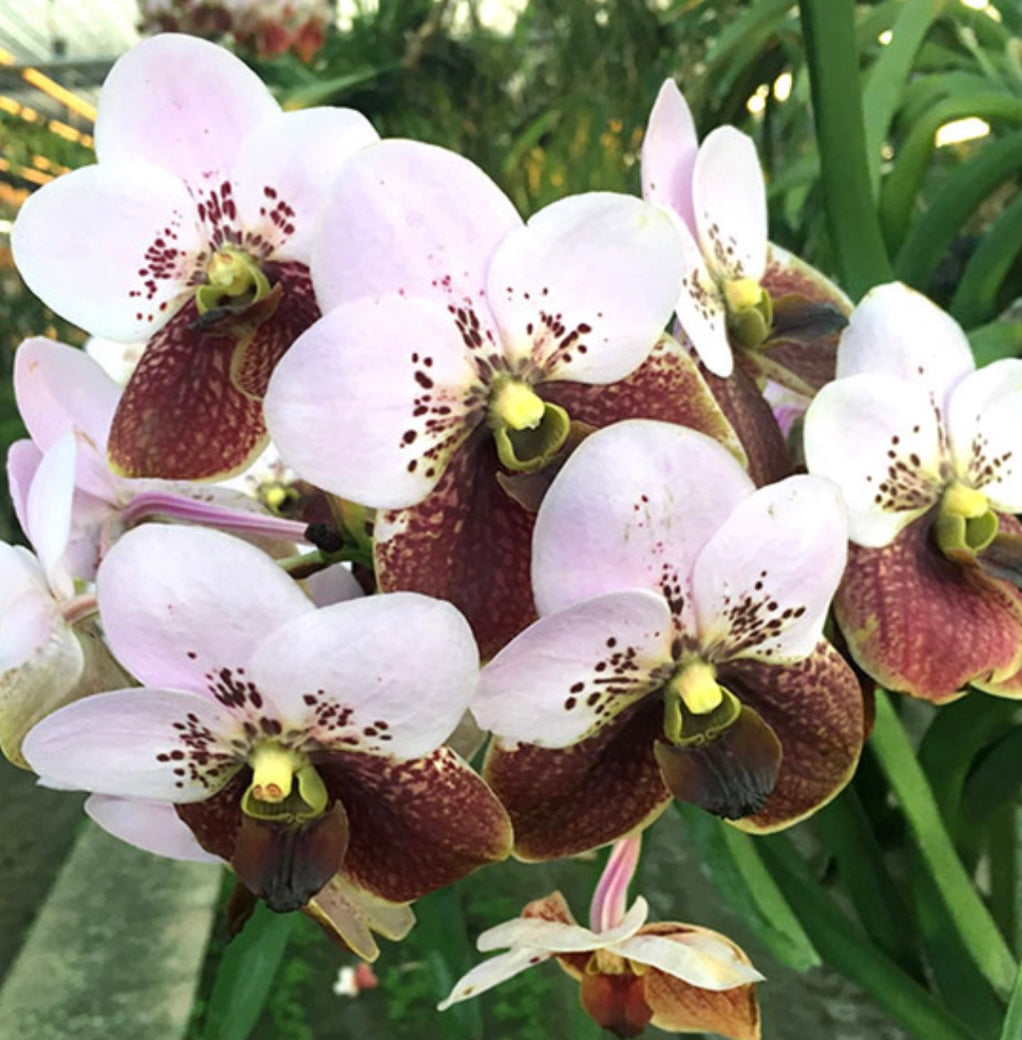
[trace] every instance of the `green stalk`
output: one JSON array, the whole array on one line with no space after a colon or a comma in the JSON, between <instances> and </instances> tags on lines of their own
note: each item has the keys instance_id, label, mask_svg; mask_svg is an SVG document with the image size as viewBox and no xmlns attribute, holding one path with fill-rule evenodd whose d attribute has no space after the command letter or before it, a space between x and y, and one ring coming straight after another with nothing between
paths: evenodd
<instances>
[{"instance_id":1,"label":"green stalk","mask_svg":"<svg viewBox=\"0 0 1022 1040\"><path fill-rule=\"evenodd\" d=\"M947 1012L930 994L860 934L828 898L795 851L786 836L774 836L759 840L763 856L777 883L799 915L807 933L828 964L860 986L903 1027L919 1040L978 1040L977 1035Z\"/></svg>"},{"instance_id":2,"label":"green stalk","mask_svg":"<svg viewBox=\"0 0 1022 1040\"><path fill-rule=\"evenodd\" d=\"M1022 969L1016 979L1011 999L1000 1036L1000 1040L1022 1040Z\"/></svg>"},{"instance_id":3,"label":"green stalk","mask_svg":"<svg viewBox=\"0 0 1022 1040\"><path fill-rule=\"evenodd\" d=\"M965 327L972 327L995 316L998 292L1022 248L1022 196L1017 196L985 232L975 252L968 263L950 305L950 313Z\"/></svg>"},{"instance_id":4,"label":"green stalk","mask_svg":"<svg viewBox=\"0 0 1022 1040\"><path fill-rule=\"evenodd\" d=\"M815 126L820 154L822 183L828 229L833 243L843 286L855 299L871 287L892 278L891 266L883 242L871 186L855 35L853 0L800 0L799 6L810 76Z\"/></svg>"},{"instance_id":5,"label":"green stalk","mask_svg":"<svg viewBox=\"0 0 1022 1040\"><path fill-rule=\"evenodd\" d=\"M944 826L938 806L911 744L887 695L879 688L876 692L876 719L871 739L871 744L911 827L923 860L944 902L946 911L979 969L997 992L1006 995L1011 991L1016 971L1014 958L962 864Z\"/></svg>"}]
</instances>

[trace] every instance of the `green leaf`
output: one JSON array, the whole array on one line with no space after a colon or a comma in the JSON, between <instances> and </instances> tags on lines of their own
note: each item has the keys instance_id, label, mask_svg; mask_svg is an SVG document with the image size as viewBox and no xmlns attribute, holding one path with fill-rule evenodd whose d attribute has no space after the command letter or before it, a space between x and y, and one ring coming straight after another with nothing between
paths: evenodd
<instances>
[{"instance_id":1,"label":"green leaf","mask_svg":"<svg viewBox=\"0 0 1022 1040\"><path fill-rule=\"evenodd\" d=\"M1022 356L1022 320L1003 320L990 323L967 333L978 368L1002 358Z\"/></svg>"},{"instance_id":2,"label":"green leaf","mask_svg":"<svg viewBox=\"0 0 1022 1040\"><path fill-rule=\"evenodd\" d=\"M300 109L336 100L346 92L371 82L385 73L400 68L400 63L395 61L379 67L362 69L357 71L290 90L280 97L281 106L287 110Z\"/></svg>"},{"instance_id":3,"label":"green leaf","mask_svg":"<svg viewBox=\"0 0 1022 1040\"><path fill-rule=\"evenodd\" d=\"M1016 978L1009 1005L1000 1036L1000 1040L1022 1040L1022 969Z\"/></svg>"},{"instance_id":4,"label":"green leaf","mask_svg":"<svg viewBox=\"0 0 1022 1040\"><path fill-rule=\"evenodd\" d=\"M950 312L963 326L972 326L993 316L997 308L998 291L1016 259L1022 251L1022 195L1018 195L986 231L966 267L950 305Z\"/></svg>"},{"instance_id":5,"label":"green leaf","mask_svg":"<svg viewBox=\"0 0 1022 1040\"><path fill-rule=\"evenodd\" d=\"M257 1022L270 993L270 987L280 965L294 921L294 914L276 914L259 901L241 933L228 944L218 968L205 1014L202 1034L203 1040L246 1040Z\"/></svg>"}]
</instances>

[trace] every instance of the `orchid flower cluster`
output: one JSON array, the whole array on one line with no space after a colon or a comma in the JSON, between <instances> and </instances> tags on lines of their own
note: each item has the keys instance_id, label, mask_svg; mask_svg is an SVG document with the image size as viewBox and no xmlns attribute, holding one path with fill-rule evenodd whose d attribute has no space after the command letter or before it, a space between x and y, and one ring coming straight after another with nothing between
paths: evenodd
<instances>
[{"instance_id":1,"label":"orchid flower cluster","mask_svg":"<svg viewBox=\"0 0 1022 1040\"><path fill-rule=\"evenodd\" d=\"M284 113L258 78L224 49L172 33L143 42L116 64L101 93L94 164L61 177L27 199L13 228L14 257L27 283L49 306L94 335L146 345L123 391L84 352L41 338L17 350L14 391L29 436L7 458L14 506L31 548L1 545L0 739L5 755L51 785L91 791L86 811L113 835L162 855L226 862L248 893L280 912L304 909L365 960L379 953L372 931L400 940L413 925L412 901L506 856L547 861L615 843L583 929L556 893L480 937L480 950L511 948L462 979L444 1007L552 956L580 983L583 1007L615 1035L709 1029L740 1040L760 1037L754 969L733 942L691 924L650 923L644 898L625 908L642 832L677 798L755 834L784 829L828 803L853 776L866 734L868 680L939 704L975 687L1003 697L1022 694L1022 495L1022 362L1008 359L976 372L964 333L930 301L898 283L877 287L856 307L823 275L768 241L763 179L751 140L726 126L701 141L675 83L663 84L642 145L642 198L600 191L561 199L524 220L497 185L473 163L433 144L381 139L360 113L331 107ZM295 479L261 501L224 485L273 444ZM780 392L799 415L786 439L768 397Z\"/></svg>"}]
</instances>

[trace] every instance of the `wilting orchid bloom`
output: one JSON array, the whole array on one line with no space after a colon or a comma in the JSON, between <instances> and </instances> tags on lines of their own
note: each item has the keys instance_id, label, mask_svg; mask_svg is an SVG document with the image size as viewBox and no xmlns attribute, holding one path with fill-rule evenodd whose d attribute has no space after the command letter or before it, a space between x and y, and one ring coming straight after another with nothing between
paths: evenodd
<instances>
[{"instance_id":1,"label":"wilting orchid bloom","mask_svg":"<svg viewBox=\"0 0 1022 1040\"><path fill-rule=\"evenodd\" d=\"M651 111L642 150L642 196L672 212L683 245L685 270L676 307L678 320L706 367L717 376L730 377L734 368L732 346L739 349L754 374L767 375L800 392L810 393L832 377L836 339L851 305L843 293L814 269L768 241L766 192L755 146L748 136L728 125L715 129L699 144L691 112L673 80L665 80Z\"/></svg>"},{"instance_id":2,"label":"wilting orchid bloom","mask_svg":"<svg viewBox=\"0 0 1022 1040\"><path fill-rule=\"evenodd\" d=\"M26 502L40 459L59 439L72 432L76 445L75 465L65 474L72 487L70 527L66 550L68 568L73 577L91 581L102 556L124 530L153 517L226 528L251 539L270 541L286 546L303 538L307 525L272 516L254 499L235 490L181 482L126 479L108 469L106 454L108 432L120 398L120 389L94 360L80 350L39 336L23 341L15 354L14 389L19 411L32 439L16 442L9 451L8 468L15 508L26 532ZM49 482L47 494L62 501L68 490ZM38 506L41 513L62 508L56 501Z\"/></svg>"},{"instance_id":3,"label":"wilting orchid bloom","mask_svg":"<svg viewBox=\"0 0 1022 1040\"><path fill-rule=\"evenodd\" d=\"M857 307L841 340L837 360L838 379L820 390L805 416L804 439L808 469L838 482L845 497L851 542L848 569L835 600L835 611L851 652L861 667L886 687L937 702L955 698L968 683L1004 696L1022 696L1022 530L1013 515L1022 510L1022 360L1002 360L976 371L967 339L958 325L927 298L903 285L894 283L874 288Z\"/></svg>"},{"instance_id":4,"label":"wilting orchid bloom","mask_svg":"<svg viewBox=\"0 0 1022 1040\"><path fill-rule=\"evenodd\" d=\"M667 424L632 420L596 432L567 461L539 508L534 538L532 576L540 619L487 664L473 712L481 726L495 733L483 772L512 816L519 858L552 859L603 844L653 819L674 795L758 832L780 829L810 814L838 792L853 772L864 739L862 694L850 668L822 636L823 623L846 558L846 528L836 486L817 477L797 476L758 490L727 450L698 432Z\"/></svg>"},{"instance_id":5,"label":"wilting orchid bloom","mask_svg":"<svg viewBox=\"0 0 1022 1040\"><path fill-rule=\"evenodd\" d=\"M536 492L529 479L553 470L587 429L636 414L687 422L733 443L733 435L691 362L674 342L661 339L681 272L677 237L662 210L627 196L596 192L555 202L523 224L506 195L475 165L443 149L411 141L384 141L351 158L336 186L314 257L313 278L326 316L303 335L274 375L266 400L267 421L281 454L301 475L338 496L380 509L375 530L377 575L382 589L413 589L451 600L470 618L484 657L490 655L534 617L528 586L528 547Z\"/></svg>"},{"instance_id":6,"label":"wilting orchid bloom","mask_svg":"<svg viewBox=\"0 0 1022 1040\"><path fill-rule=\"evenodd\" d=\"M278 911L303 907L340 870L350 883L391 902L406 902L506 854L511 840L506 814L483 783L454 753L441 746L469 703L476 687L477 653L467 624L450 605L413 594L369 597L317 609L273 560L249 544L208 529L147 525L122 537L102 563L97 579L101 618L108 641L118 658L146 687L91 696L47 717L25 738L24 756L45 781L110 795L175 804L204 849L230 862L243 885Z\"/></svg>"},{"instance_id":7,"label":"wilting orchid bloom","mask_svg":"<svg viewBox=\"0 0 1022 1040\"><path fill-rule=\"evenodd\" d=\"M527 905L521 917L493 927L478 937L477 946L483 952L511 947L473 969L455 985L449 997L438 1006L440 1010L479 994L533 966L555 957L562 968L580 983L580 1002L597 1024L622 1038L639 1036L648 1024L669 1032L711 1031L736 1040L759 1040L759 1012L753 985L764 977L753 968L742 950L723 936L708 929L677 923L646 923L649 907L640 895L626 913L627 890L638 860L640 838L636 834L619 842L612 851L591 905L589 929L578 926L559 891Z\"/></svg>"},{"instance_id":8,"label":"wilting orchid bloom","mask_svg":"<svg viewBox=\"0 0 1022 1040\"><path fill-rule=\"evenodd\" d=\"M341 161L378 137L363 116L345 109L314 109L284 114L257 76L227 51L194 37L166 34L142 42L115 64L101 91L95 134L99 164L76 170L47 184L24 202L11 236L18 268L32 290L63 316L95 334L120 341L149 340L145 353L116 411L108 447L112 465L125 476L209 480L241 469L259 453L266 439L261 400L274 365L296 337L319 316L308 269L311 237L327 190Z\"/></svg>"}]
</instances>

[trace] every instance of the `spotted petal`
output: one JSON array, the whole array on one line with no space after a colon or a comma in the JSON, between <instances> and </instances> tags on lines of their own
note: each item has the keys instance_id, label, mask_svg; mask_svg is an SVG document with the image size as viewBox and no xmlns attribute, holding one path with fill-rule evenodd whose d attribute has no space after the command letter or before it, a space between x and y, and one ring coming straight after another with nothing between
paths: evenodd
<instances>
[{"instance_id":1,"label":"spotted petal","mask_svg":"<svg viewBox=\"0 0 1022 1040\"><path fill-rule=\"evenodd\" d=\"M505 353L513 362L529 362L548 379L566 379L589 383L610 383L631 373L651 351L671 313L681 273L681 255L671 219L658 208L634 198L611 193L589 193L559 200L533 216L526 227L510 233L492 258L487 281L489 303L500 328Z\"/></svg>"},{"instance_id":2,"label":"spotted petal","mask_svg":"<svg viewBox=\"0 0 1022 1040\"><path fill-rule=\"evenodd\" d=\"M178 860L208 863L221 863L220 859L204 851L170 804L92 794L85 802L84 810L92 820L110 834L122 841L162 857Z\"/></svg>"},{"instance_id":3,"label":"spotted petal","mask_svg":"<svg viewBox=\"0 0 1022 1040\"><path fill-rule=\"evenodd\" d=\"M101 162L119 170L126 160L140 156L183 179L193 190L221 181L246 133L264 119L279 113L279 107L259 77L229 51L193 36L161 34L140 43L118 61L106 79L100 96L95 132L97 153Z\"/></svg>"},{"instance_id":4,"label":"spotted petal","mask_svg":"<svg viewBox=\"0 0 1022 1040\"><path fill-rule=\"evenodd\" d=\"M29 287L60 315L93 333L121 341L144 339L166 323L184 301L203 241L196 220L195 204L180 180L155 165L128 158L114 166L87 166L58 178L31 195L21 207L11 236L16 265Z\"/></svg>"},{"instance_id":5,"label":"spotted petal","mask_svg":"<svg viewBox=\"0 0 1022 1040\"><path fill-rule=\"evenodd\" d=\"M73 789L82 789L104 794L169 802L199 802L214 793L241 765L231 739L248 744L241 722L207 698L172 690L145 688L98 694L77 701L46 717L27 734L22 748L25 758L42 779Z\"/></svg>"},{"instance_id":6,"label":"spotted petal","mask_svg":"<svg viewBox=\"0 0 1022 1040\"><path fill-rule=\"evenodd\" d=\"M996 511L1007 513L1022 513L1022 360L1004 359L966 376L956 386L949 400L947 424L951 452L956 472L971 486L983 491Z\"/></svg>"},{"instance_id":7,"label":"spotted petal","mask_svg":"<svg viewBox=\"0 0 1022 1040\"><path fill-rule=\"evenodd\" d=\"M207 691L210 672L247 666L256 647L278 626L314 608L299 587L265 554L248 543L211 529L149 524L129 532L113 546L101 566L97 581L102 619L111 647L124 665L143 682L197 691Z\"/></svg>"},{"instance_id":8,"label":"spotted petal","mask_svg":"<svg viewBox=\"0 0 1022 1040\"><path fill-rule=\"evenodd\" d=\"M670 648L673 636L670 611L663 597L640 589L593 598L540 619L499 653L483 670L479 694L471 710L482 728L493 731L504 743L525 742L548 748L569 746L591 735L665 681L664 666L670 671Z\"/></svg>"},{"instance_id":9,"label":"spotted petal","mask_svg":"<svg viewBox=\"0 0 1022 1040\"><path fill-rule=\"evenodd\" d=\"M922 385L940 414L944 414L948 394L960 379L974 369L973 357L965 334L955 321L922 294L900 283L889 283L870 290L851 314L848 325L839 342L836 369L838 379L862 373L887 374Z\"/></svg>"},{"instance_id":10,"label":"spotted petal","mask_svg":"<svg viewBox=\"0 0 1022 1040\"><path fill-rule=\"evenodd\" d=\"M806 463L810 473L832 479L841 489L847 509L850 539L861 545L877 547L889 544L899 531L936 504L945 482L942 472L944 459L941 431L926 388L889 375L862 374L836 380L822 388L809 406L804 421L804 442Z\"/></svg>"},{"instance_id":11,"label":"spotted petal","mask_svg":"<svg viewBox=\"0 0 1022 1040\"><path fill-rule=\"evenodd\" d=\"M753 489L750 481L729 451L702 434L671 424L637 420L613 425L590 436L571 456L547 494L537 516L532 565L534 595L541 615L602 593L645 587L663 595L679 619L690 608L690 574L697 554L724 517Z\"/></svg>"},{"instance_id":12,"label":"spotted petal","mask_svg":"<svg viewBox=\"0 0 1022 1040\"><path fill-rule=\"evenodd\" d=\"M645 899L639 895L617 926L598 933L574 923L551 920L537 916L522 916L489 928L477 938L477 947L482 953L509 946L514 947L522 946L557 953L584 952L608 947L631 940L644 924L649 914L649 906Z\"/></svg>"},{"instance_id":13,"label":"spotted petal","mask_svg":"<svg viewBox=\"0 0 1022 1040\"><path fill-rule=\"evenodd\" d=\"M416 758L435 750L453 730L473 697L478 679L478 654L469 628L463 617L449 604L412 593L395 593L336 604L296 617L273 632L254 655L249 672L257 686L268 695L291 726L308 730L321 748L383 755L396 759Z\"/></svg>"},{"instance_id":14,"label":"spotted petal","mask_svg":"<svg viewBox=\"0 0 1022 1040\"><path fill-rule=\"evenodd\" d=\"M700 644L711 661L746 657L776 663L799 660L809 655L819 642L830 603L842 575L846 559L847 527L837 485L811 476L795 476L760 489L739 503L703 548L694 566L693 589Z\"/></svg>"},{"instance_id":15,"label":"spotted petal","mask_svg":"<svg viewBox=\"0 0 1022 1040\"><path fill-rule=\"evenodd\" d=\"M448 997L437 1005L437 1011L444 1011L454 1004L476 996L491 989L526 970L551 958L553 953L526 947L509 950L486 960L474 967L456 983Z\"/></svg>"},{"instance_id":16,"label":"spotted petal","mask_svg":"<svg viewBox=\"0 0 1022 1040\"><path fill-rule=\"evenodd\" d=\"M704 258L697 241L687 228L681 227L678 231L683 258L683 272L675 305L678 322L704 365L715 375L726 378L733 373L734 361L727 329L727 310L723 291Z\"/></svg>"},{"instance_id":17,"label":"spotted petal","mask_svg":"<svg viewBox=\"0 0 1022 1040\"><path fill-rule=\"evenodd\" d=\"M301 337L275 371L265 403L268 425L281 455L305 478L338 495L373 507L402 508L423 499L438 482L449 459L482 417L482 391L462 335L446 310L424 301L392 296L353 302L334 309Z\"/></svg>"},{"instance_id":18,"label":"spotted petal","mask_svg":"<svg viewBox=\"0 0 1022 1040\"><path fill-rule=\"evenodd\" d=\"M645 199L670 208L682 219L694 236L696 230L692 200L692 174L698 148L698 140L693 117L684 97L673 80L667 78L662 85L649 116L641 152L642 193Z\"/></svg>"}]
</instances>

